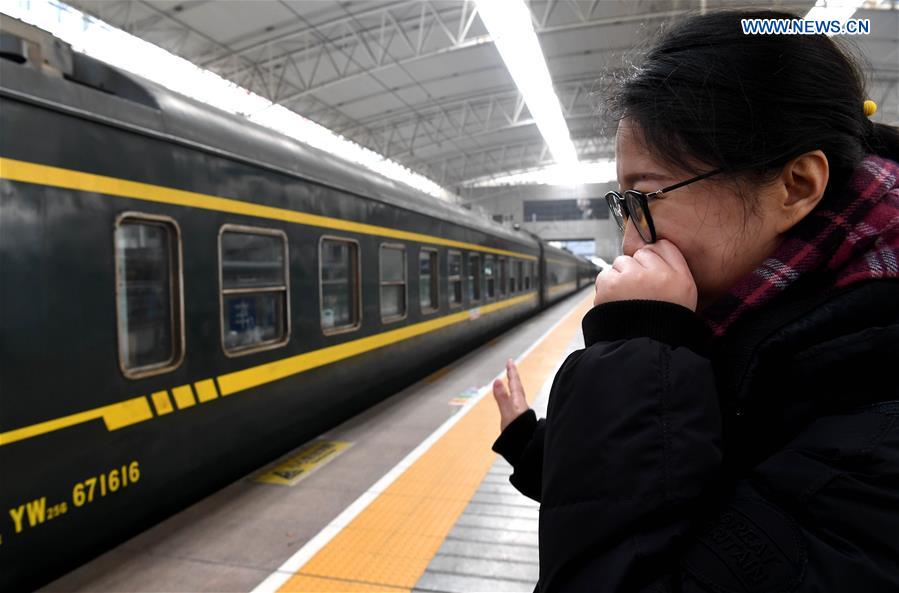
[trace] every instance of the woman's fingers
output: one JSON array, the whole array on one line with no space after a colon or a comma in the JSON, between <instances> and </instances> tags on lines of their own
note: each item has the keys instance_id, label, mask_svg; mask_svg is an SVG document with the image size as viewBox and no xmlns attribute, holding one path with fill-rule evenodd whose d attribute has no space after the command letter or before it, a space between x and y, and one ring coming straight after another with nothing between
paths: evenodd
<instances>
[{"instance_id":1,"label":"woman's fingers","mask_svg":"<svg viewBox=\"0 0 899 593\"><path fill-rule=\"evenodd\" d=\"M514 390L510 393L502 379L496 379L493 384L493 395L498 407L500 414L500 432L504 431L509 424L528 409L527 403L523 396L523 390L520 390L520 381L518 393L522 396L517 396ZM512 383L510 380L510 388Z\"/></svg>"},{"instance_id":2,"label":"woman's fingers","mask_svg":"<svg viewBox=\"0 0 899 593\"><path fill-rule=\"evenodd\" d=\"M516 403L524 402L526 407L526 398L522 383L519 375L517 367L513 361L509 360L507 363L507 376L509 383L509 388L511 392L511 400Z\"/></svg>"},{"instance_id":3,"label":"woman's fingers","mask_svg":"<svg viewBox=\"0 0 899 593\"><path fill-rule=\"evenodd\" d=\"M688 275L692 280L692 274L685 258L680 250L672 243L665 239L660 239L655 243L644 247L640 250L647 250L652 253L657 255L676 271Z\"/></svg>"},{"instance_id":4,"label":"woman's fingers","mask_svg":"<svg viewBox=\"0 0 899 593\"><path fill-rule=\"evenodd\" d=\"M502 379L496 379L493 384L493 393L494 397L499 405L502 406L508 403L509 397L509 393Z\"/></svg>"},{"instance_id":5,"label":"woman's fingers","mask_svg":"<svg viewBox=\"0 0 899 593\"><path fill-rule=\"evenodd\" d=\"M697 287L687 262L680 250L670 241L661 239L655 243L644 246L634 252L633 257L621 256L615 259L612 269L600 273L596 281L596 293L593 305L599 305L614 301L637 300L650 300L663 301L679 304L695 312L697 304Z\"/></svg>"},{"instance_id":6,"label":"woman's fingers","mask_svg":"<svg viewBox=\"0 0 899 593\"><path fill-rule=\"evenodd\" d=\"M657 267L661 265L667 265L667 262L655 251L645 248L638 249L634 254L633 259L645 268L650 268Z\"/></svg>"},{"instance_id":7,"label":"woman's fingers","mask_svg":"<svg viewBox=\"0 0 899 593\"><path fill-rule=\"evenodd\" d=\"M635 268L640 267L638 263L634 261L634 258L624 255L622 255L615 258L612 267L613 270L621 273L625 273Z\"/></svg>"}]
</instances>

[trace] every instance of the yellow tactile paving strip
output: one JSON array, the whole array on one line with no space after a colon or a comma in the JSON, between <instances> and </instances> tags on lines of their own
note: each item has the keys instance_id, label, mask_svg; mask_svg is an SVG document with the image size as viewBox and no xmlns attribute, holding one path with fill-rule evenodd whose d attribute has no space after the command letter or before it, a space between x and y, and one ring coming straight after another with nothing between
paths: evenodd
<instances>
[{"instance_id":1,"label":"yellow tactile paving strip","mask_svg":"<svg viewBox=\"0 0 899 593\"><path fill-rule=\"evenodd\" d=\"M484 478L496 458L490 448L497 435L499 415L492 397L488 394L439 440L281 587L281 592L298 592L411 591ZM592 303L592 295L584 299L518 365L524 388L530 399L534 398L558 362Z\"/></svg>"}]
</instances>

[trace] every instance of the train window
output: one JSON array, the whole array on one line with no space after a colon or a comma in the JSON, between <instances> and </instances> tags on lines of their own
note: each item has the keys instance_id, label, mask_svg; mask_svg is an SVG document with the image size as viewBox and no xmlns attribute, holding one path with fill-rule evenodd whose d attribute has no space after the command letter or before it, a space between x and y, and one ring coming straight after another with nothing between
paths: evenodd
<instances>
[{"instance_id":1,"label":"train window","mask_svg":"<svg viewBox=\"0 0 899 593\"><path fill-rule=\"evenodd\" d=\"M530 290L531 284L531 278L533 270L533 264L529 261L526 267L525 266L524 287L525 290Z\"/></svg>"},{"instance_id":2,"label":"train window","mask_svg":"<svg viewBox=\"0 0 899 593\"><path fill-rule=\"evenodd\" d=\"M468 270L469 292L469 301L479 301L481 298L481 279L482 273L480 256L477 254L469 253L469 266Z\"/></svg>"},{"instance_id":3,"label":"train window","mask_svg":"<svg viewBox=\"0 0 899 593\"><path fill-rule=\"evenodd\" d=\"M510 262L509 293L514 294L517 290L516 263L513 259Z\"/></svg>"},{"instance_id":4,"label":"train window","mask_svg":"<svg viewBox=\"0 0 899 593\"><path fill-rule=\"evenodd\" d=\"M529 262L529 280L532 279L533 284L536 288L537 283L536 270L536 266L535 262Z\"/></svg>"},{"instance_id":5,"label":"train window","mask_svg":"<svg viewBox=\"0 0 899 593\"><path fill-rule=\"evenodd\" d=\"M484 274L486 290L486 298L491 299L495 298L495 276L494 278L495 271L494 264L495 258L491 255L484 255Z\"/></svg>"},{"instance_id":6,"label":"train window","mask_svg":"<svg viewBox=\"0 0 899 593\"><path fill-rule=\"evenodd\" d=\"M503 258L499 258L499 294L504 296L507 292L508 288L508 262L506 258L502 257Z\"/></svg>"},{"instance_id":7,"label":"train window","mask_svg":"<svg viewBox=\"0 0 899 593\"><path fill-rule=\"evenodd\" d=\"M407 305L407 295L406 248L401 245L382 244L380 248L380 302L382 322L395 321L406 317Z\"/></svg>"},{"instance_id":8,"label":"train window","mask_svg":"<svg viewBox=\"0 0 899 593\"><path fill-rule=\"evenodd\" d=\"M320 244L321 323L324 333L330 334L353 330L359 327L361 322L359 251L359 243L351 240L323 237Z\"/></svg>"},{"instance_id":9,"label":"train window","mask_svg":"<svg viewBox=\"0 0 899 593\"><path fill-rule=\"evenodd\" d=\"M524 262L520 260L516 262L517 271L516 269L516 276L518 279L518 290L524 290Z\"/></svg>"},{"instance_id":10,"label":"train window","mask_svg":"<svg viewBox=\"0 0 899 593\"><path fill-rule=\"evenodd\" d=\"M456 307L461 305L463 293L462 288L462 254L457 251L449 251L448 256L448 274L450 298L450 307Z\"/></svg>"},{"instance_id":11,"label":"train window","mask_svg":"<svg viewBox=\"0 0 899 593\"><path fill-rule=\"evenodd\" d=\"M134 213L125 213L116 220L114 236L118 344L120 368L126 377L138 378L169 371L179 366L184 356L182 264L180 229L172 218Z\"/></svg>"},{"instance_id":12,"label":"train window","mask_svg":"<svg viewBox=\"0 0 899 593\"><path fill-rule=\"evenodd\" d=\"M287 236L281 231L235 225L223 225L219 234L220 283L221 291L221 339L224 352L228 355L240 355L281 346L287 343L290 334L288 248Z\"/></svg>"},{"instance_id":13,"label":"train window","mask_svg":"<svg viewBox=\"0 0 899 593\"><path fill-rule=\"evenodd\" d=\"M420 305L422 312L431 312L439 308L439 263L437 250L425 248L420 249L419 264L420 280L419 284L420 290Z\"/></svg>"}]
</instances>

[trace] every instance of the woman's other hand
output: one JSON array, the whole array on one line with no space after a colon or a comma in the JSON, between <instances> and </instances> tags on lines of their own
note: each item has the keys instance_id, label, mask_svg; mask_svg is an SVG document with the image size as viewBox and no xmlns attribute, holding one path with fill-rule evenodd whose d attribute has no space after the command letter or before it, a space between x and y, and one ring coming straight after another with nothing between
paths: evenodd
<instances>
[{"instance_id":1,"label":"woman's other hand","mask_svg":"<svg viewBox=\"0 0 899 593\"><path fill-rule=\"evenodd\" d=\"M502 379L495 379L493 386L493 395L498 406L501 417L501 433L514 420L529 409L517 367L511 359L506 364L508 383L508 389Z\"/></svg>"},{"instance_id":2,"label":"woman's other hand","mask_svg":"<svg viewBox=\"0 0 899 593\"><path fill-rule=\"evenodd\" d=\"M605 269L597 276L594 305L623 300L653 300L670 302L681 305L696 312L698 293L695 281L684 257L678 248L672 242L660 238L655 244L647 244L636 250L633 257L623 255L616 258L611 267Z\"/></svg>"}]
</instances>

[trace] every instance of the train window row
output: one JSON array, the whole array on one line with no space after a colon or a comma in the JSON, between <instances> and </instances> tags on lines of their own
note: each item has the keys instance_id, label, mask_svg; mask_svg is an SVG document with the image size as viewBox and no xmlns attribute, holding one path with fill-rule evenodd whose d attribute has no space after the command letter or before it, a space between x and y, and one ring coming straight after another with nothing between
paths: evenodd
<instances>
[{"instance_id":1,"label":"train window row","mask_svg":"<svg viewBox=\"0 0 899 593\"><path fill-rule=\"evenodd\" d=\"M120 365L124 374L133 379L177 368L184 356L181 243L179 226L172 218L127 212L118 218L114 233L117 313ZM291 331L288 237L280 230L228 224L220 228L218 245L221 324L221 343L225 355L234 356L282 346L288 342ZM319 293L321 329L327 335L353 331L361 326L361 250L357 240L323 235L319 243ZM468 251L466 292L471 303L529 290L536 264ZM382 324L395 322L408 317L409 288L407 248L404 244L382 243L378 249L380 313ZM419 290L418 299L422 314L437 312L440 301L440 252L436 248L420 247L418 255ZM463 251L447 249L448 303L451 309L463 306Z\"/></svg>"}]
</instances>

